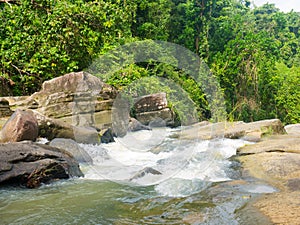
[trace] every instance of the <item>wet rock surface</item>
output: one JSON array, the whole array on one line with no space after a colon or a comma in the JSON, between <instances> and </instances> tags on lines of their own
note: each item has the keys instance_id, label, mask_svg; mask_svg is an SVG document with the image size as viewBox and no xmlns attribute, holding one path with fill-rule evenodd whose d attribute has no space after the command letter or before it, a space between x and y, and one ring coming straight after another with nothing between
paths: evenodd
<instances>
[{"instance_id":1,"label":"wet rock surface","mask_svg":"<svg viewBox=\"0 0 300 225\"><path fill-rule=\"evenodd\" d=\"M92 164L93 160L92 159L89 155L84 149L80 147L78 143L71 139L57 138L56 138L52 140L49 145L63 150L68 152L80 163L87 163Z\"/></svg>"},{"instance_id":2,"label":"wet rock surface","mask_svg":"<svg viewBox=\"0 0 300 225\"><path fill-rule=\"evenodd\" d=\"M0 184L12 184L23 185L29 188L34 188L39 186L43 183L47 183L59 179L66 179L66 178L83 176L82 172L80 171L78 162L67 152L54 147L48 146L27 141L24 142L4 144L0 144Z\"/></svg>"}]
</instances>

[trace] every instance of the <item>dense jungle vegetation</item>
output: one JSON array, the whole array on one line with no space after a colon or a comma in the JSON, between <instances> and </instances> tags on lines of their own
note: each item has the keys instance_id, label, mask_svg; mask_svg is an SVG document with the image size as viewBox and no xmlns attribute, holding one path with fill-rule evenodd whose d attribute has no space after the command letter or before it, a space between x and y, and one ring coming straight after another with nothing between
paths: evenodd
<instances>
[{"instance_id":1,"label":"dense jungle vegetation","mask_svg":"<svg viewBox=\"0 0 300 225\"><path fill-rule=\"evenodd\" d=\"M184 46L201 57L207 64L218 80L224 93L228 119L250 121L271 118L279 118L286 123L300 123L300 12L283 13L272 4L266 4L260 7L252 7L249 0L104 0L17 0L0 2L0 35L1 39L0 62L0 95L27 95L39 90L43 81L71 72L85 70L95 58L118 46L128 43L147 39L167 41ZM154 62L144 62L126 66L107 81L119 89L142 77L163 76L173 80L182 86L197 105L202 118L209 117L209 108L205 96L196 82L179 69L166 64Z\"/></svg>"}]
</instances>

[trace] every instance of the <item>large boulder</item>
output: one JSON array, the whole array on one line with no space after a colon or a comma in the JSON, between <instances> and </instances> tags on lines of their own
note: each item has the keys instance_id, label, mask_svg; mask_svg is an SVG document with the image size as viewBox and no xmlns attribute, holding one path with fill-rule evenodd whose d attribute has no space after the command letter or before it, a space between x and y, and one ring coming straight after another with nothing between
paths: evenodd
<instances>
[{"instance_id":1,"label":"large boulder","mask_svg":"<svg viewBox=\"0 0 300 225\"><path fill-rule=\"evenodd\" d=\"M37 120L32 112L33 111L25 111L17 109L14 113L4 125L1 131L0 132L0 142L17 142L25 140L28 140L35 141L38 136L38 125Z\"/></svg>"},{"instance_id":2,"label":"large boulder","mask_svg":"<svg viewBox=\"0 0 300 225\"><path fill-rule=\"evenodd\" d=\"M152 126L174 126L175 122L175 113L168 107L167 96L166 98L166 93L155 93L157 94L153 94L142 96L136 100L133 107L133 111L137 120L143 124L146 125L152 124Z\"/></svg>"},{"instance_id":3,"label":"large boulder","mask_svg":"<svg viewBox=\"0 0 300 225\"><path fill-rule=\"evenodd\" d=\"M99 113L101 114L103 111L110 112L113 104L113 101L117 94L116 90L111 86L103 82L97 77L85 72L78 72L76 73L70 73L44 82L40 91L21 101L12 102L12 107L31 109L35 109L44 115L51 118L61 119L64 121L76 126L97 126L101 128L107 124L111 125L111 121L109 117L105 117L106 121L100 114L101 120L97 122L98 116L95 115Z\"/></svg>"},{"instance_id":4,"label":"large boulder","mask_svg":"<svg viewBox=\"0 0 300 225\"><path fill-rule=\"evenodd\" d=\"M49 145L66 151L70 153L79 163L88 163L92 164L93 160L92 159L89 155L84 149L80 147L78 143L71 139L60 138L56 138L52 140Z\"/></svg>"},{"instance_id":5,"label":"large boulder","mask_svg":"<svg viewBox=\"0 0 300 225\"><path fill-rule=\"evenodd\" d=\"M67 152L51 146L34 143L27 141L24 142L0 144L0 184L16 184L23 185L29 188L34 188L39 186L43 183L47 183L53 180L70 178L71 177L76 177L83 176L82 172L80 171L78 162Z\"/></svg>"}]
</instances>

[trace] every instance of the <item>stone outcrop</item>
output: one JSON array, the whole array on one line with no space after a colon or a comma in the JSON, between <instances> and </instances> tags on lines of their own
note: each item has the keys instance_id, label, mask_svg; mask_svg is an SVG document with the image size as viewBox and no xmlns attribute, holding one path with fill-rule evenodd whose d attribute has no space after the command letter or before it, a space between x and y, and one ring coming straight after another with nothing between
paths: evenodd
<instances>
[{"instance_id":1,"label":"stone outcrop","mask_svg":"<svg viewBox=\"0 0 300 225\"><path fill-rule=\"evenodd\" d=\"M28 140L35 141L38 136L38 125L37 120L32 112L33 111L24 111L19 109L14 112L14 113L4 125L1 131L0 132L0 142L17 142L25 140Z\"/></svg>"},{"instance_id":2,"label":"stone outcrop","mask_svg":"<svg viewBox=\"0 0 300 225\"><path fill-rule=\"evenodd\" d=\"M273 152L282 153L296 153L300 154L300 135L298 136L286 135L281 135L272 137L257 143L254 145L247 145L238 149L237 150L237 154L240 155L249 155L263 153L269 153Z\"/></svg>"},{"instance_id":3,"label":"stone outcrop","mask_svg":"<svg viewBox=\"0 0 300 225\"><path fill-rule=\"evenodd\" d=\"M0 98L0 117L8 117L12 115L13 113L10 108L9 103L9 101L4 98Z\"/></svg>"},{"instance_id":4,"label":"stone outcrop","mask_svg":"<svg viewBox=\"0 0 300 225\"><path fill-rule=\"evenodd\" d=\"M133 110L135 114L135 118L143 124L148 125L152 123L153 126L173 126L175 122L175 114L168 106L167 98L166 97L166 93L155 93L157 94L152 94L140 97L141 98L136 99L135 104L134 102Z\"/></svg>"},{"instance_id":5,"label":"stone outcrop","mask_svg":"<svg viewBox=\"0 0 300 225\"><path fill-rule=\"evenodd\" d=\"M280 120L276 119L270 120L265 120L254 122L247 123L241 122L225 122L205 124L202 123L196 124L182 131L178 135L178 137L184 139L195 139L199 138L204 140L222 137L234 139L242 138L249 141L260 141L264 137L269 135L278 134L282 134L286 133L283 125Z\"/></svg>"},{"instance_id":6,"label":"stone outcrop","mask_svg":"<svg viewBox=\"0 0 300 225\"><path fill-rule=\"evenodd\" d=\"M86 72L79 72L75 73L70 73L50 80L43 83L41 91L35 93L24 100L12 103L12 107L34 109L46 116L52 118L61 119L64 121L76 126L107 126L111 125L111 120L109 116L105 116L106 121L103 121L102 113L106 112L111 114L111 109L113 104L113 100L116 96L117 92L113 87L103 82L98 78ZM100 117L100 122L96 120ZM100 112L100 116L96 115Z\"/></svg>"},{"instance_id":7,"label":"stone outcrop","mask_svg":"<svg viewBox=\"0 0 300 225\"><path fill-rule=\"evenodd\" d=\"M298 215L300 211L300 188L300 135L278 135L269 137L260 142L252 145L248 145L238 149L236 159L242 163L243 171L243 175L247 177L251 176L267 183L277 188L278 192L264 195L256 200L251 202L251 204L262 213L271 219L273 224L300 224L300 219Z\"/></svg>"},{"instance_id":8,"label":"stone outcrop","mask_svg":"<svg viewBox=\"0 0 300 225\"><path fill-rule=\"evenodd\" d=\"M0 184L12 184L23 185L29 188L34 188L39 186L43 183L47 183L59 179L64 179L74 177L83 176L83 175L79 168L78 162L67 152L50 146L25 141L23 142L4 144L0 144Z\"/></svg>"}]
</instances>

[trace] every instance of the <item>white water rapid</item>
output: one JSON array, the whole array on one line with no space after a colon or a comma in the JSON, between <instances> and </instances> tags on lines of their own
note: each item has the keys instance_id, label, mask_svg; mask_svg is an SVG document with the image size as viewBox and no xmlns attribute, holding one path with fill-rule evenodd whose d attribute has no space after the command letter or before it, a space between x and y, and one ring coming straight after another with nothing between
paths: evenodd
<instances>
[{"instance_id":1,"label":"white water rapid","mask_svg":"<svg viewBox=\"0 0 300 225\"><path fill-rule=\"evenodd\" d=\"M205 189L211 182L225 181L230 179L234 174L233 163L227 159L236 154L236 148L250 143L242 140L219 139L209 140L182 140L169 138L169 136L174 130L166 128L158 128L150 131L141 131L130 133L121 138L116 138L116 142L107 144L93 145L80 144L93 159L93 165L81 166L85 175L84 179L103 180L109 180L119 182L129 182L135 185L143 185L141 186L155 185L155 190L162 195L175 197L186 196Z\"/></svg>"}]
</instances>

